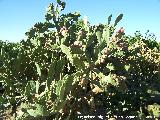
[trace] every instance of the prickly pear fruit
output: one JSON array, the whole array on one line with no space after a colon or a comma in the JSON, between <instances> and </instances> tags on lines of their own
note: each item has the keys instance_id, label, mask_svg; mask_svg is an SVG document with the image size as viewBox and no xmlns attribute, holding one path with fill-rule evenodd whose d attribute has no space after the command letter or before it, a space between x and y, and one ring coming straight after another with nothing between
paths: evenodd
<instances>
[{"instance_id":1,"label":"prickly pear fruit","mask_svg":"<svg viewBox=\"0 0 160 120\"><path fill-rule=\"evenodd\" d=\"M102 92L102 88L101 90L97 85L92 91L94 94L98 94L98 93Z\"/></svg>"},{"instance_id":2,"label":"prickly pear fruit","mask_svg":"<svg viewBox=\"0 0 160 120\"><path fill-rule=\"evenodd\" d=\"M116 32L120 33L124 33L125 29L122 27Z\"/></svg>"},{"instance_id":3,"label":"prickly pear fruit","mask_svg":"<svg viewBox=\"0 0 160 120\"><path fill-rule=\"evenodd\" d=\"M100 58L100 62L99 60L100 64L102 64L106 61L105 60L104 58Z\"/></svg>"},{"instance_id":4,"label":"prickly pear fruit","mask_svg":"<svg viewBox=\"0 0 160 120\"><path fill-rule=\"evenodd\" d=\"M66 27L63 26L60 30L60 32L64 37L65 35L68 31Z\"/></svg>"},{"instance_id":5,"label":"prickly pear fruit","mask_svg":"<svg viewBox=\"0 0 160 120\"><path fill-rule=\"evenodd\" d=\"M75 41L73 45L72 46L72 47L81 48L82 46L82 42L80 41Z\"/></svg>"},{"instance_id":6,"label":"prickly pear fruit","mask_svg":"<svg viewBox=\"0 0 160 120\"><path fill-rule=\"evenodd\" d=\"M107 47L106 46L103 50L103 54L106 55L110 52L109 51Z\"/></svg>"}]
</instances>

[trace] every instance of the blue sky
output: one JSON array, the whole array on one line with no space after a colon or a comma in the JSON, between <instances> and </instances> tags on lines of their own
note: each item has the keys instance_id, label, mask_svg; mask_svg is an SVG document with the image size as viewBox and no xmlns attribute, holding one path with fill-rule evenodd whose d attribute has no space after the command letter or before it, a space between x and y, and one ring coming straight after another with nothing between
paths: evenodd
<instances>
[{"instance_id":1,"label":"blue sky","mask_svg":"<svg viewBox=\"0 0 160 120\"><path fill-rule=\"evenodd\" d=\"M104 23L107 21L107 17L111 14L113 15L112 19L115 20L116 16L121 13L122 13L124 14L123 18L116 28L118 28L122 26L126 29L126 34L132 35L139 29L144 36L147 30L150 30L150 33L154 33L160 41L160 14L159 16L160 8L160 0L63 0L66 2L66 6L65 13L77 11L81 13L82 17L86 15L91 23L92 24ZM55 4L56 0L0 0L0 40L8 40L12 42L17 42L24 38L25 36L25 32L30 28L37 22L43 22L46 8L50 2Z\"/></svg>"}]
</instances>

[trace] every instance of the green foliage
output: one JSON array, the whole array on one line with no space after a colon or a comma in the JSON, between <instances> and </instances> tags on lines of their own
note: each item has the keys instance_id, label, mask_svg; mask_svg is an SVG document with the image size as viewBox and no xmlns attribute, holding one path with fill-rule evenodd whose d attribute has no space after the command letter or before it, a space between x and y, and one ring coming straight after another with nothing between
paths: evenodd
<instances>
[{"instance_id":1,"label":"green foliage","mask_svg":"<svg viewBox=\"0 0 160 120\"><path fill-rule=\"evenodd\" d=\"M111 116L116 115L123 116L134 115L143 120L146 116L151 115L159 118L159 113L158 108L152 110L154 103L159 104L160 99L159 95L160 89L160 58L159 43L148 37L145 38L137 31L133 37L125 35L123 27L116 32L115 27L122 18L123 14L119 15L111 25L112 14L108 18L107 24L102 24L91 26L87 20L88 19L80 19L80 14L76 12L74 13L60 14L65 7L65 3L59 0L57 0L57 5L49 4L45 17L45 22L36 23L27 33L26 31L27 40L16 44L0 41L0 90L0 101L2 108L8 103L6 107L16 106L19 111L16 116L17 119L30 119L34 117L38 118L47 117L58 119L73 119L77 118L79 113L82 115L97 114L94 112L101 108L103 114Z\"/></svg>"}]
</instances>

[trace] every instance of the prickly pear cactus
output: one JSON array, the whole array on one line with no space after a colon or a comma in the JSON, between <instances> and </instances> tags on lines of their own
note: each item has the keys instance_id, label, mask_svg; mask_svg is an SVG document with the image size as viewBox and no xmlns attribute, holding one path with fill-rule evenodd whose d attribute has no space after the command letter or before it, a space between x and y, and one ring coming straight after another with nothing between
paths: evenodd
<instances>
[{"instance_id":1,"label":"prickly pear cactus","mask_svg":"<svg viewBox=\"0 0 160 120\"><path fill-rule=\"evenodd\" d=\"M160 53L158 43L153 45L143 39L141 35L136 35L133 37L129 37L125 35L125 29L122 27L117 30L116 26L123 16L121 13L112 24L112 15L109 16L106 24L90 25L86 18L82 19L80 17L80 13L77 12L65 14L61 14L65 7L65 2L57 0L57 5L51 4L48 7L45 16L45 21L36 23L28 32L26 32L27 39L15 45L13 44L1 44L0 67L1 72L0 75L0 89L4 90L1 94L4 99L0 99L0 103L9 103L8 106L14 106L18 107L19 111L16 115L17 119L30 119L34 117L50 119L73 119L78 118L79 115L97 115L99 110L104 116L108 115L111 117L115 115L125 116L130 115L139 115L143 116L151 114L150 111L152 111L154 116L157 116L158 112L156 112L148 105L152 95L148 91L147 89L160 91L159 87L160 73ZM152 102L156 101L153 97ZM152 49L154 45L156 47Z\"/></svg>"}]
</instances>

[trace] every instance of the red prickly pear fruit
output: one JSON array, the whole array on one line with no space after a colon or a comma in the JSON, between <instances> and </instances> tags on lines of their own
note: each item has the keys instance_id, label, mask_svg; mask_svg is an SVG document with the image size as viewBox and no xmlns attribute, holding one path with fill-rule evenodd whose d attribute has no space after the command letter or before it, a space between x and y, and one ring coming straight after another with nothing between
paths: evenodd
<instances>
[{"instance_id":1,"label":"red prickly pear fruit","mask_svg":"<svg viewBox=\"0 0 160 120\"><path fill-rule=\"evenodd\" d=\"M124 28L122 26L118 31L118 33L124 33Z\"/></svg>"},{"instance_id":2,"label":"red prickly pear fruit","mask_svg":"<svg viewBox=\"0 0 160 120\"><path fill-rule=\"evenodd\" d=\"M61 29L60 27L60 33L64 36L68 30L67 29L64 25Z\"/></svg>"},{"instance_id":3,"label":"red prickly pear fruit","mask_svg":"<svg viewBox=\"0 0 160 120\"><path fill-rule=\"evenodd\" d=\"M106 55L102 55L102 57L101 55L102 59L106 59Z\"/></svg>"},{"instance_id":4,"label":"red prickly pear fruit","mask_svg":"<svg viewBox=\"0 0 160 120\"><path fill-rule=\"evenodd\" d=\"M104 51L104 54L107 54L108 52L109 51Z\"/></svg>"},{"instance_id":5,"label":"red prickly pear fruit","mask_svg":"<svg viewBox=\"0 0 160 120\"><path fill-rule=\"evenodd\" d=\"M82 43L80 41L78 45L80 47L82 47Z\"/></svg>"},{"instance_id":6,"label":"red prickly pear fruit","mask_svg":"<svg viewBox=\"0 0 160 120\"><path fill-rule=\"evenodd\" d=\"M83 34L83 31L79 31L78 34L80 36L84 35Z\"/></svg>"},{"instance_id":7,"label":"red prickly pear fruit","mask_svg":"<svg viewBox=\"0 0 160 120\"><path fill-rule=\"evenodd\" d=\"M82 47L82 43L79 41L75 41L73 45L74 47L78 47L78 48Z\"/></svg>"},{"instance_id":8,"label":"red prickly pear fruit","mask_svg":"<svg viewBox=\"0 0 160 120\"><path fill-rule=\"evenodd\" d=\"M124 34L125 29L123 27L120 29L122 34L123 32Z\"/></svg>"},{"instance_id":9,"label":"red prickly pear fruit","mask_svg":"<svg viewBox=\"0 0 160 120\"><path fill-rule=\"evenodd\" d=\"M105 61L105 59L103 58L100 59L100 64L103 64Z\"/></svg>"},{"instance_id":10,"label":"red prickly pear fruit","mask_svg":"<svg viewBox=\"0 0 160 120\"><path fill-rule=\"evenodd\" d=\"M108 48L104 48L103 51L104 54L107 54L108 52Z\"/></svg>"},{"instance_id":11,"label":"red prickly pear fruit","mask_svg":"<svg viewBox=\"0 0 160 120\"><path fill-rule=\"evenodd\" d=\"M76 46L80 45L79 44L79 41L75 41L74 44Z\"/></svg>"},{"instance_id":12,"label":"red prickly pear fruit","mask_svg":"<svg viewBox=\"0 0 160 120\"><path fill-rule=\"evenodd\" d=\"M61 32L65 30L67 30L65 26L64 25L61 29L60 27L60 32Z\"/></svg>"}]
</instances>

